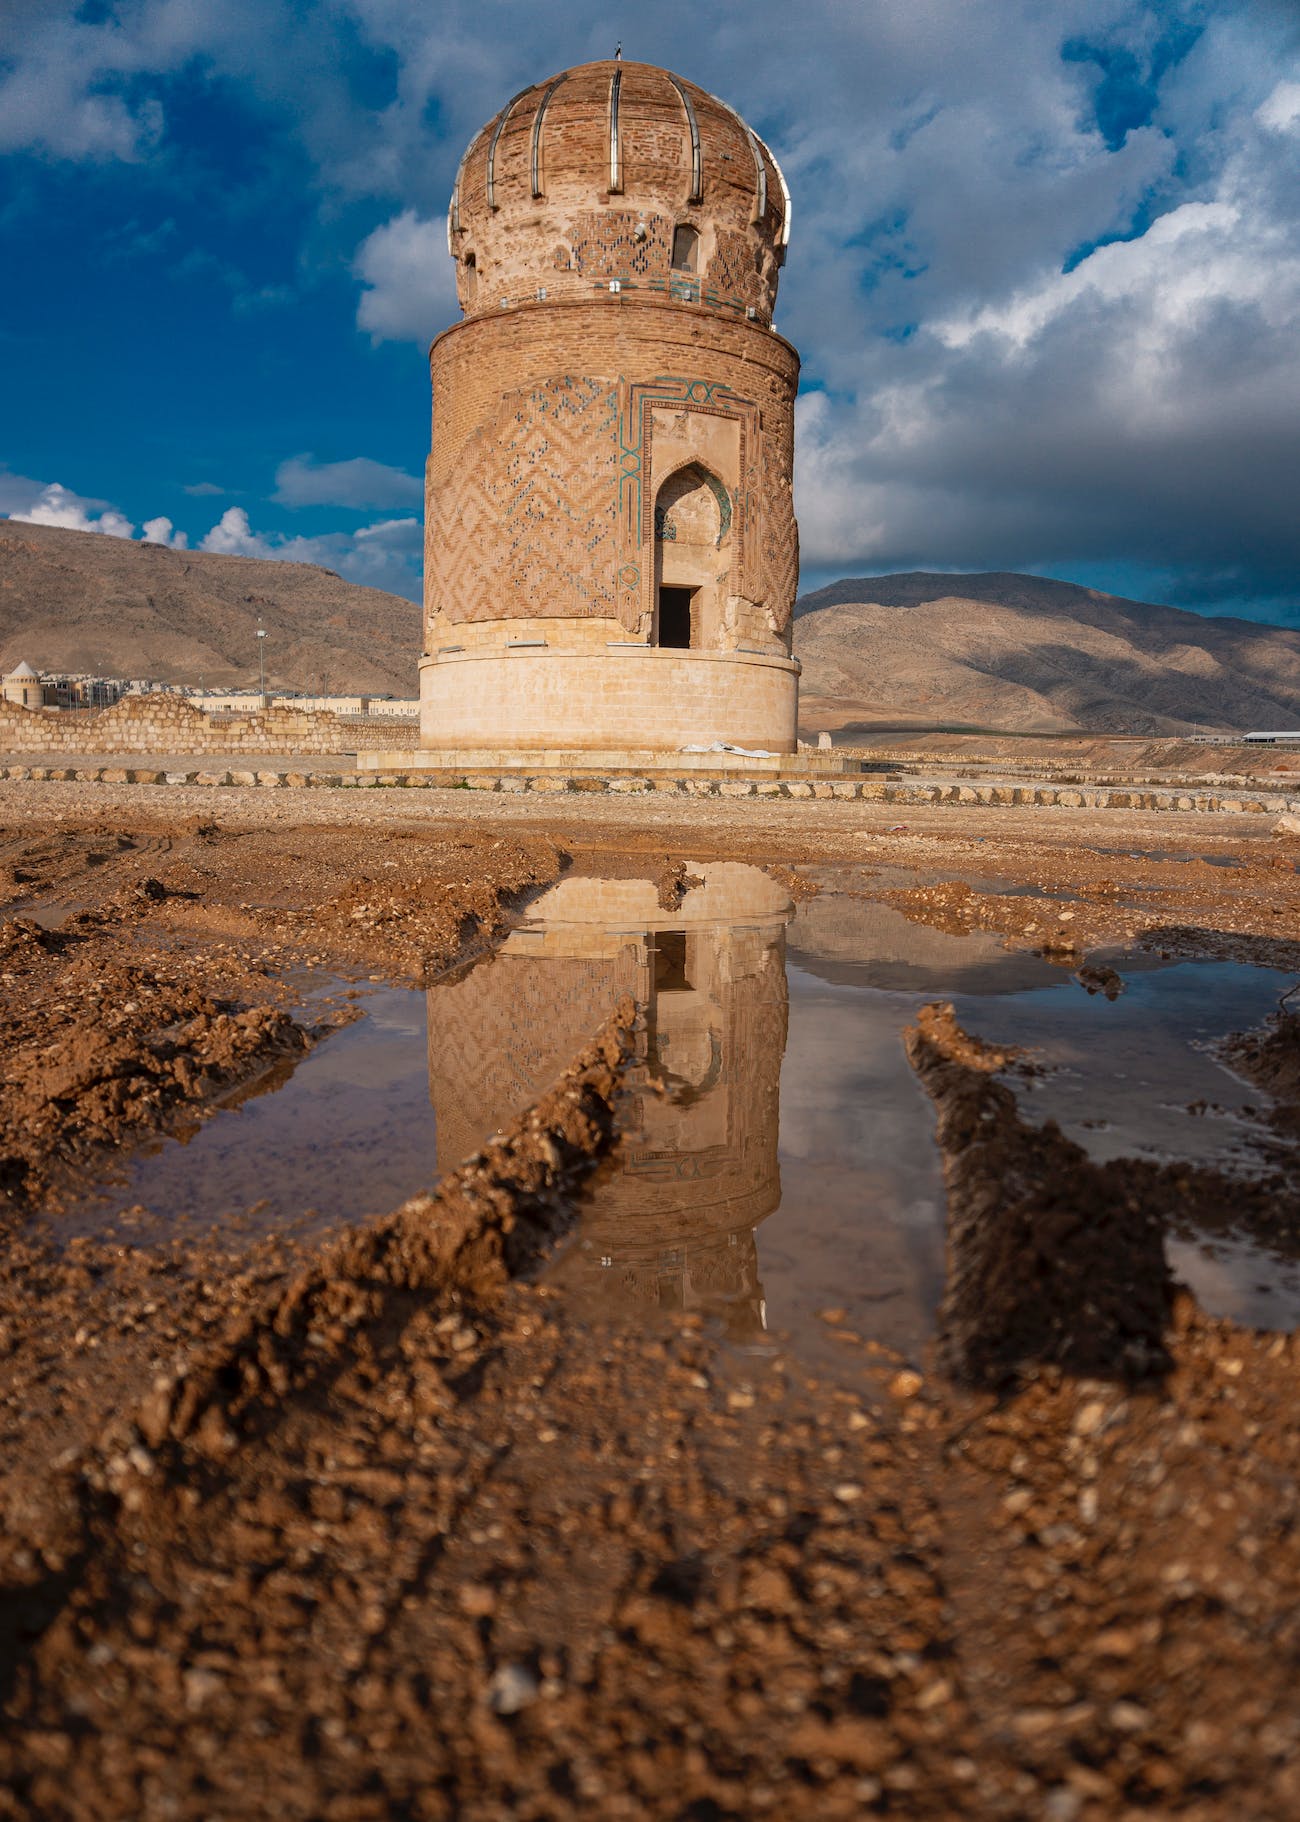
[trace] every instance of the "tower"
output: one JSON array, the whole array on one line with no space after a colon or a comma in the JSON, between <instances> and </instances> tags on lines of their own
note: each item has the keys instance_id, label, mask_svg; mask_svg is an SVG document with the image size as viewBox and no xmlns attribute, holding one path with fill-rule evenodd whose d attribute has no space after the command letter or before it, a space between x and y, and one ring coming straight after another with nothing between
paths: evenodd
<instances>
[{"instance_id":1,"label":"tower","mask_svg":"<svg viewBox=\"0 0 1300 1822\"><path fill-rule=\"evenodd\" d=\"M773 154L729 106L659 67L613 60L573 68L517 94L471 142L457 174L447 225L463 320L437 337L430 351L434 422L426 485L425 641L421 662L421 746L432 749L667 752L720 742L784 753L795 751L798 664L791 657L790 621L799 567L791 484L797 353L771 326L779 273L790 234L790 196Z\"/></svg>"},{"instance_id":2,"label":"tower","mask_svg":"<svg viewBox=\"0 0 1300 1822\"><path fill-rule=\"evenodd\" d=\"M464 974L428 991L429 1072L440 1170L450 1170L544 1093L600 1027L622 994L631 994L643 1011L620 1113L621 1142L580 1217L580 1242L566 1270L595 1289L665 1306L712 1308L736 1334L761 1327L763 1301L754 1231L780 1205L779 1100L787 1027L785 931L793 910L787 893L760 868L707 861L674 910L666 912L652 881L568 876L541 894L502 945Z\"/></svg>"}]
</instances>

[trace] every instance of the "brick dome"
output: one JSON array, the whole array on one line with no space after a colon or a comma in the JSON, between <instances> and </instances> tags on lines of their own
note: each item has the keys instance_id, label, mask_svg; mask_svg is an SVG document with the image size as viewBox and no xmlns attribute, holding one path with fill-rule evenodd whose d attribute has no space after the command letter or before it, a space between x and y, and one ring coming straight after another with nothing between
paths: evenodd
<instances>
[{"instance_id":1,"label":"brick dome","mask_svg":"<svg viewBox=\"0 0 1300 1822\"><path fill-rule=\"evenodd\" d=\"M477 135L462 158L449 210L448 235L462 311L470 317L544 297L590 296L594 289L644 290L770 323L790 226L790 196L771 152L735 111L703 90L656 66L608 59L567 70L516 95Z\"/></svg>"}]
</instances>

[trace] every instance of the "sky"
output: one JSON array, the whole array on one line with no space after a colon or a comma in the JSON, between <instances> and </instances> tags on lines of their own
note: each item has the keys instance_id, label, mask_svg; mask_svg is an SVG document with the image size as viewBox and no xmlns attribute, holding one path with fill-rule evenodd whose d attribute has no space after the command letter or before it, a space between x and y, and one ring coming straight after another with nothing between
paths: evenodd
<instances>
[{"instance_id":1,"label":"sky","mask_svg":"<svg viewBox=\"0 0 1300 1822\"><path fill-rule=\"evenodd\" d=\"M462 148L512 94L562 68L613 53L665 65L735 105L777 152L793 195L793 236L775 323L803 356L795 473L805 589L837 577L910 569L1035 571L1146 600L1300 626L1300 12L1293 0L760 0L440 4L434 0L0 0L0 514L197 548L321 562L353 579L419 597L421 476L429 432L428 339L458 317L443 220Z\"/></svg>"}]
</instances>

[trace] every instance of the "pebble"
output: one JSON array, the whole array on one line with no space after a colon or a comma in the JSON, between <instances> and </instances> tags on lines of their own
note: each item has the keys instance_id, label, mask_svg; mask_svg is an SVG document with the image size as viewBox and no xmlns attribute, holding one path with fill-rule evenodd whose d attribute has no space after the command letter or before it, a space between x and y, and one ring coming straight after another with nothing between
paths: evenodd
<instances>
[{"instance_id":1,"label":"pebble","mask_svg":"<svg viewBox=\"0 0 1300 1822\"><path fill-rule=\"evenodd\" d=\"M1095 1434L1102 1426L1106 1413L1106 1407L1101 1401L1093 1400L1082 1406L1075 1416L1073 1428L1076 1435L1086 1436Z\"/></svg>"},{"instance_id":2,"label":"pebble","mask_svg":"<svg viewBox=\"0 0 1300 1822\"><path fill-rule=\"evenodd\" d=\"M508 1663L498 1667L488 1684L488 1703L494 1713L503 1716L511 1716L521 1711L537 1699L541 1689L538 1679L530 1669L517 1663Z\"/></svg>"}]
</instances>

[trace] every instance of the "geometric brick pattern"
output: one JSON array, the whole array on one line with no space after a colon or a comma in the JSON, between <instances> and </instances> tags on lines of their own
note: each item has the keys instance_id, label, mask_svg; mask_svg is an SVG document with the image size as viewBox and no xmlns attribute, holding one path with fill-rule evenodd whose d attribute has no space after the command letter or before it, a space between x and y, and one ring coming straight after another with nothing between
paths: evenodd
<instances>
[{"instance_id":1,"label":"geometric brick pattern","mask_svg":"<svg viewBox=\"0 0 1300 1822\"><path fill-rule=\"evenodd\" d=\"M617 959L556 958L541 962L512 955L488 956L459 981L429 990L428 1025L430 1092L437 1115L437 1151L440 1170L454 1168L554 1082L609 1015L620 992L636 992L640 984L630 956Z\"/></svg>"},{"instance_id":2,"label":"geometric brick pattern","mask_svg":"<svg viewBox=\"0 0 1300 1822\"><path fill-rule=\"evenodd\" d=\"M578 271L596 278L632 276L644 277L660 269L668 271L675 225L670 217L650 211L586 211L576 216L571 229L572 266ZM638 227L645 229L641 239L635 238Z\"/></svg>"},{"instance_id":3,"label":"geometric brick pattern","mask_svg":"<svg viewBox=\"0 0 1300 1822\"><path fill-rule=\"evenodd\" d=\"M790 624L798 587L799 567L799 536L791 499L789 482L778 474L773 464L767 479L768 498L763 517L762 562L764 585L762 599L777 632L784 636Z\"/></svg>"},{"instance_id":4,"label":"geometric brick pattern","mask_svg":"<svg viewBox=\"0 0 1300 1822\"><path fill-rule=\"evenodd\" d=\"M762 288L754 241L751 235L720 227L716 232L715 249L707 268L706 285L721 297L758 308L762 301Z\"/></svg>"},{"instance_id":5,"label":"geometric brick pattern","mask_svg":"<svg viewBox=\"0 0 1300 1822\"><path fill-rule=\"evenodd\" d=\"M429 509L439 533L430 542L429 603L449 623L531 616L581 617L614 615L617 550L617 389L596 379L559 376L503 397L494 418L472 436L453 475L430 494Z\"/></svg>"}]
</instances>

